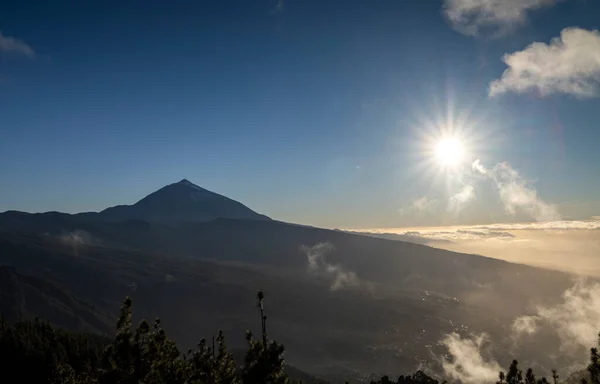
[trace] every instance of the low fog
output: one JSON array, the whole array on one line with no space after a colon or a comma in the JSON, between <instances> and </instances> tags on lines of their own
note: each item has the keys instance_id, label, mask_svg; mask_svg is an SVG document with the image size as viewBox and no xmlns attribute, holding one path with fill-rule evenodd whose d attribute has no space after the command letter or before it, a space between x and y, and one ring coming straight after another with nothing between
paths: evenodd
<instances>
[{"instance_id":1,"label":"low fog","mask_svg":"<svg viewBox=\"0 0 600 384\"><path fill-rule=\"evenodd\" d=\"M600 275L600 265L597 258L600 253L600 220L595 216L589 220L502 224L466 226L363 230L363 234L388 239L413 242L462 253L477 254L512 262L574 273L572 287L564 292L553 305L533 304L527 312L515 318L512 324L512 352L516 358L524 358L521 368L526 369L531 363L538 368L537 374L550 375L549 370L557 366L542 366L528 359L540 353L539 348L546 351L552 361L562 368L561 372L565 379L570 374L586 368L590 348L596 345L600 322L600 285L597 279ZM446 347L447 355L438 356L446 377L468 383L495 382L499 371L508 369L507 361L496 361L494 344L486 333L465 334L449 333L438 342ZM557 360L560 356L569 358L562 363ZM547 350L549 341L554 346Z\"/></svg>"},{"instance_id":2,"label":"low fog","mask_svg":"<svg viewBox=\"0 0 600 384\"><path fill-rule=\"evenodd\" d=\"M600 277L600 265L597 258L600 253L600 221L594 219L583 221L563 221L539 223L513 224L498 224L479 226L465 226L426 228L384 229L367 230L362 232L382 237L400 240L408 240L444 249L464 253L477 254L517 263Z\"/></svg>"}]
</instances>

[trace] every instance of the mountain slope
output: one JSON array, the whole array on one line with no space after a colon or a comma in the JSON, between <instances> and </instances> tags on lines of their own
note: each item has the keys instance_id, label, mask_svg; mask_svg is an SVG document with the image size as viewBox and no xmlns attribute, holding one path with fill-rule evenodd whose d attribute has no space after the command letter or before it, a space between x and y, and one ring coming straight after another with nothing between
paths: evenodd
<instances>
[{"instance_id":1,"label":"mountain slope","mask_svg":"<svg viewBox=\"0 0 600 384\"><path fill-rule=\"evenodd\" d=\"M15 266L20 272L59 282L71 292L109 313L117 311L124 295L133 296L137 313L147 319L159 314L176 340L186 347L192 345L198 336L210 334L217 328L234 335L242 329L257 329L255 291L262 288L268 295L269 332L287 347L286 359L303 370L338 381L368 372L393 373L412 371L435 355L445 353L439 342L449 332L486 332L495 343L501 362L509 358L511 324L515 317L525 314L532 305L556 300L572 284L571 275L477 256L461 254L420 245L270 221L222 219L173 227L134 221L115 223L81 223L59 219L60 226L52 229L45 215L29 215L29 219L42 221L36 234L0 230L0 262ZM322 258L324 269L354 273L361 284L338 290L332 289L331 276L325 273L310 273L308 260L301 247L330 242L336 248ZM81 231L66 237L58 228Z\"/></svg>"},{"instance_id":2,"label":"mountain slope","mask_svg":"<svg viewBox=\"0 0 600 384\"><path fill-rule=\"evenodd\" d=\"M413 371L432 358L446 352L439 342L447 333L475 334L485 331L496 344L498 360L505 361L512 344L510 325L515 318L529 313L533 306L551 304L559 300L561 293L572 285L572 275L473 255L460 254L417 244L285 223L269 219L232 200L205 190L184 180L163 188L131 206L119 206L101 212L72 215L55 212L32 214L11 211L0 215L0 264L14 265L20 274L55 282L105 313L115 313L124 295L133 296L138 315L149 318L159 315L179 343L191 347L197 337L221 329L229 335L248 328L256 330L255 290L262 289L268 294L269 332L287 346L286 358L300 368L327 378L347 378L367 372L395 373ZM0 282L7 282L6 310L19 315L30 301L23 301L19 291L22 279L9 272ZM26 313L45 315L48 306L43 301L56 302L53 294L24 309ZM340 278L351 278L352 284L341 288L333 281ZM307 250L315 247L328 251L311 258ZM550 338L541 350L557 346ZM34 297L48 288L32 289ZM67 317L61 325L74 327Z\"/></svg>"},{"instance_id":3,"label":"mountain slope","mask_svg":"<svg viewBox=\"0 0 600 384\"><path fill-rule=\"evenodd\" d=\"M107 333L111 328L109 317L98 311L95 307L80 300L62 287L47 280L38 277L21 275L12 266L0 266L0 311L5 319L11 322L27 318L38 317L71 329L91 331L98 333Z\"/></svg>"}]
</instances>

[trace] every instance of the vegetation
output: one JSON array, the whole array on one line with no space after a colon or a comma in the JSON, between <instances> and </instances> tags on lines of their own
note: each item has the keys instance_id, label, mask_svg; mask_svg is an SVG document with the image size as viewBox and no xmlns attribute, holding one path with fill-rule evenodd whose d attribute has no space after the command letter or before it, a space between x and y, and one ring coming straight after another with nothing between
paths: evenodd
<instances>
[{"instance_id":1,"label":"vegetation","mask_svg":"<svg viewBox=\"0 0 600 384\"><path fill-rule=\"evenodd\" d=\"M151 326L145 319L134 329L132 325L132 301L127 297L122 305L116 325L116 334L113 340L59 329L39 320L17 322L11 325L2 320L0 326L0 358L3 363L3 377L19 378L19 382L63 384L157 384L161 383L178 384L236 384L257 383L284 384L289 381L284 371L283 346L267 339L265 325L263 325L264 337L263 341L254 340L251 333L247 332L248 347L243 367L237 368L232 355L227 349L223 333L219 332L211 348L205 339L199 341L197 348L182 354L173 341L168 338L158 318Z\"/></svg>"},{"instance_id":2,"label":"vegetation","mask_svg":"<svg viewBox=\"0 0 600 384\"><path fill-rule=\"evenodd\" d=\"M262 329L262 340L255 340L250 331L246 332L247 348L243 365L237 368L232 354L227 350L224 334L220 331L210 347L203 338L194 349L181 353L175 343L168 338L158 318L151 326L145 319L134 329L132 325L132 300L128 298L123 302L116 325L116 336L111 339L90 334L63 330L38 319L32 321L24 320L11 324L0 318L0 358L3 363L3 377L19 378L19 382L62 384L237 384L283 384L291 382L284 370L284 346L267 338L266 325L263 303L264 295L259 291L258 296ZM514 359L506 373L500 372L497 384L540 384L551 383L545 377L538 379L530 368L524 374ZM386 376L370 384L439 384L437 380L420 371L411 375L398 377L395 381ZM600 384L600 355L597 348L592 348L586 375L578 381L582 384ZM557 384L559 377L557 371L552 371L552 383Z\"/></svg>"}]
</instances>

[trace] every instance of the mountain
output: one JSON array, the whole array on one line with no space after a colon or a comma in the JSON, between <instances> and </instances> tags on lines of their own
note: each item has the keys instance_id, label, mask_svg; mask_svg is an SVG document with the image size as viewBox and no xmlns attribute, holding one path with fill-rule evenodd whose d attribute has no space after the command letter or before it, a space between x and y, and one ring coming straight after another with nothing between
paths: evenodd
<instances>
[{"instance_id":1,"label":"mountain","mask_svg":"<svg viewBox=\"0 0 600 384\"><path fill-rule=\"evenodd\" d=\"M231 340L242 341L243 329L258 329L255 294L258 289L265 290L270 334L286 346L286 360L304 371L338 382L368 373L400 374L413 371L447 352L439 342L449 333L456 332L466 336L486 332L494 344L496 360L507 361L514 356L511 325L516 317L529 314L536 305L553 305L561 300L561 294L573 284L572 275L479 256L456 253L417 244L292 224L271 220L230 199L204 190L185 180L165 187L131 206L118 206L101 212L72 215L55 212L32 214L12 211L0 214L0 264L15 267L0 276L0 283L9 282L5 308L16 313L46 316L50 303L59 303L64 312L78 313L77 318L94 318L95 312L116 313L124 295L133 296L136 315L149 319L159 316L171 336L185 348L221 328ZM535 362L560 369L562 362L543 360L557 344L553 338L536 345L543 356ZM35 300L24 299L15 287L32 286L38 287L29 291ZM55 316L53 322L70 328L77 326L68 318ZM46 288L45 281L60 286L59 290ZM77 305L79 301L92 304L89 310ZM66 299L63 291L72 297L77 293L78 300ZM519 358L526 362L528 357L540 357L533 353ZM232 347L243 348L243 342Z\"/></svg>"},{"instance_id":2,"label":"mountain","mask_svg":"<svg viewBox=\"0 0 600 384\"><path fill-rule=\"evenodd\" d=\"M31 214L25 212L9 211L0 214L0 227L5 226L11 229L21 227L28 228L32 226L40 228L72 223L101 222L117 223L128 221L138 221L155 224L170 225L177 225L190 222L205 222L220 218L252 220L272 220L267 216L257 213L241 203L216 193L209 191L184 179L179 182L168 185L154 192L132 205L121 205L108 208L100 212L89 212L72 215L58 212L51 212Z\"/></svg>"},{"instance_id":3,"label":"mountain","mask_svg":"<svg viewBox=\"0 0 600 384\"><path fill-rule=\"evenodd\" d=\"M239 202L202 188L185 179L179 182L168 185L149 195L132 205L122 205L108 208L97 214L84 214L84 216L105 221L117 222L128 220L141 220L153 223L172 224L187 222L197 222L208 221L218 218L224 218L258 220L270 220L267 216L259 214Z\"/></svg>"}]
</instances>

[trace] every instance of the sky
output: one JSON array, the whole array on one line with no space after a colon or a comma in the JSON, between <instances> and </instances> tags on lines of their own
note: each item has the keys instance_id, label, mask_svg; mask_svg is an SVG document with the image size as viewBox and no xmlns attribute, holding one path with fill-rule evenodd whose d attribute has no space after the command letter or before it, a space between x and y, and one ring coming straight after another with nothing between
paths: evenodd
<instances>
[{"instance_id":1,"label":"sky","mask_svg":"<svg viewBox=\"0 0 600 384\"><path fill-rule=\"evenodd\" d=\"M600 17L599 0L478 0L184 1L25 2L8 0L0 2L0 210L80 212L133 203L160 187L187 178L198 185L240 201L255 210L281 220L332 228L375 228L582 220L600 214L600 128ZM455 146L440 156L440 147L450 139L459 143L460 157Z\"/></svg>"}]
</instances>

